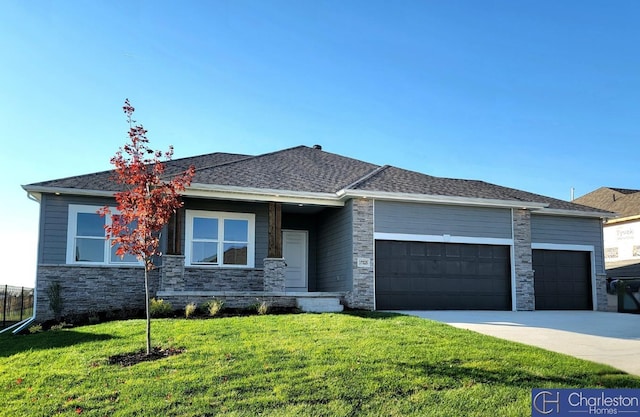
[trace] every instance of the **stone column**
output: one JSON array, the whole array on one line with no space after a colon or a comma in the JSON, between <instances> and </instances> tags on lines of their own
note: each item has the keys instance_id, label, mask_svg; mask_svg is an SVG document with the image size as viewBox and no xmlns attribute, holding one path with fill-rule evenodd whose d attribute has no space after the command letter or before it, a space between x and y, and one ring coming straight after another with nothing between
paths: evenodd
<instances>
[{"instance_id":1,"label":"stone column","mask_svg":"<svg viewBox=\"0 0 640 417\"><path fill-rule=\"evenodd\" d=\"M534 274L532 267L531 226L531 214L529 210L523 209L513 209L514 257L514 262L516 293L516 310L531 311L535 309Z\"/></svg>"},{"instance_id":2,"label":"stone column","mask_svg":"<svg viewBox=\"0 0 640 417\"><path fill-rule=\"evenodd\" d=\"M163 261L161 273L160 286L159 291L169 290L178 291L186 289L185 273L185 257L182 255L163 255L162 260Z\"/></svg>"},{"instance_id":3,"label":"stone column","mask_svg":"<svg viewBox=\"0 0 640 417\"><path fill-rule=\"evenodd\" d=\"M352 199L352 265L353 269L352 276L353 285L351 290L346 297L349 307L358 309L375 310L374 253L374 202L370 199Z\"/></svg>"},{"instance_id":4,"label":"stone column","mask_svg":"<svg viewBox=\"0 0 640 417\"><path fill-rule=\"evenodd\" d=\"M285 274L286 264L284 258L264 258L264 292L285 292Z\"/></svg>"},{"instance_id":5,"label":"stone column","mask_svg":"<svg viewBox=\"0 0 640 417\"><path fill-rule=\"evenodd\" d=\"M607 282L606 281L606 273L596 273L596 293L597 311L609 311L608 300L606 289Z\"/></svg>"}]
</instances>

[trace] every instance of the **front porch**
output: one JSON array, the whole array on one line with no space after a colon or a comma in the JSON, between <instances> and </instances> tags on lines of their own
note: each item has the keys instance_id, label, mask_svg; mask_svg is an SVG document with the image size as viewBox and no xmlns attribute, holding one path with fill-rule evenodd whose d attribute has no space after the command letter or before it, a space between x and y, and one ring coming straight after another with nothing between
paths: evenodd
<instances>
[{"instance_id":1,"label":"front porch","mask_svg":"<svg viewBox=\"0 0 640 417\"><path fill-rule=\"evenodd\" d=\"M186 211L192 210L191 218L203 215L203 210L220 213L226 211L255 214L255 245L246 251L251 257L250 266L230 265L194 265L190 253L185 251L190 242L183 230L194 225L184 210L175 217L168 227L167 252L163 255L158 289L156 296L167 300L175 306L180 307L192 302L198 304L220 298L229 308L245 308L264 301L273 306L282 307L297 307L304 311L341 311L350 299L352 267L351 230L349 226L351 215L350 207L332 207L295 204L283 204L274 202L232 205L212 200L186 200L185 205Z\"/></svg>"},{"instance_id":2,"label":"front porch","mask_svg":"<svg viewBox=\"0 0 640 417\"><path fill-rule=\"evenodd\" d=\"M286 264L284 258L267 258L263 260L263 268L201 268L185 267L184 255L165 255L158 289L156 296L165 300L177 307L190 303L201 304L215 299L223 301L228 308L246 308L264 301L272 307L296 307L305 312L335 312L342 311L346 292L312 291L291 291L286 289Z\"/></svg>"}]
</instances>

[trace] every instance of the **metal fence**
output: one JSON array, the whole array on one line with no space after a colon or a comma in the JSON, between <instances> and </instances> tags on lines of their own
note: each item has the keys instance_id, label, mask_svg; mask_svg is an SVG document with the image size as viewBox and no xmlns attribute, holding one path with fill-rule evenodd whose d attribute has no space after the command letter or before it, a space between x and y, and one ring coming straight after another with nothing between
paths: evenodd
<instances>
[{"instance_id":1,"label":"metal fence","mask_svg":"<svg viewBox=\"0 0 640 417\"><path fill-rule=\"evenodd\" d=\"M0 285L0 329L4 328L28 318L32 316L33 312L34 296L34 288L21 287L6 285Z\"/></svg>"}]
</instances>

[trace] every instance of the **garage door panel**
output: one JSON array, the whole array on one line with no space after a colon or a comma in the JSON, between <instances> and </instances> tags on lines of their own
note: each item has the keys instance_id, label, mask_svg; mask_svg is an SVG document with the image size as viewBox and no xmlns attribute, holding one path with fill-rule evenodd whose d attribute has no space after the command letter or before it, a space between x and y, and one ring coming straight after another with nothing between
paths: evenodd
<instances>
[{"instance_id":1,"label":"garage door panel","mask_svg":"<svg viewBox=\"0 0 640 417\"><path fill-rule=\"evenodd\" d=\"M461 255L461 251L459 245L455 245L449 244L448 245L442 244L444 246L445 252L445 257L450 258L459 258Z\"/></svg>"},{"instance_id":2,"label":"garage door panel","mask_svg":"<svg viewBox=\"0 0 640 417\"><path fill-rule=\"evenodd\" d=\"M535 295L535 309L540 310L592 310L590 253L581 251L539 250L533 250L534 287Z\"/></svg>"},{"instance_id":3,"label":"garage door panel","mask_svg":"<svg viewBox=\"0 0 640 417\"><path fill-rule=\"evenodd\" d=\"M460 245L460 252L462 257L469 257L475 259L477 259L479 255L478 245Z\"/></svg>"},{"instance_id":4,"label":"garage door panel","mask_svg":"<svg viewBox=\"0 0 640 417\"><path fill-rule=\"evenodd\" d=\"M392 257L405 256L407 247L403 245L393 244L394 245L390 245L390 252L387 256Z\"/></svg>"},{"instance_id":5,"label":"garage door panel","mask_svg":"<svg viewBox=\"0 0 640 417\"><path fill-rule=\"evenodd\" d=\"M376 305L378 309L472 309L507 310L511 308L510 259L508 246L497 246L418 242L376 241ZM400 261L401 266L394 270L382 264ZM398 253L404 253L400 259Z\"/></svg>"},{"instance_id":6,"label":"garage door panel","mask_svg":"<svg viewBox=\"0 0 640 417\"><path fill-rule=\"evenodd\" d=\"M496 274L500 274L503 272L500 265L496 265L492 262L488 262L481 260L477 264L477 274L481 276L492 276Z\"/></svg>"},{"instance_id":7,"label":"garage door panel","mask_svg":"<svg viewBox=\"0 0 640 417\"><path fill-rule=\"evenodd\" d=\"M460 270L461 274L474 275L474 276L478 275L478 265L476 260L476 262L468 261L462 261L460 264Z\"/></svg>"},{"instance_id":8,"label":"garage door panel","mask_svg":"<svg viewBox=\"0 0 640 417\"><path fill-rule=\"evenodd\" d=\"M426 257L427 255L424 245L421 245L420 242L411 242L408 246L408 254L413 257Z\"/></svg>"},{"instance_id":9,"label":"garage door panel","mask_svg":"<svg viewBox=\"0 0 640 417\"><path fill-rule=\"evenodd\" d=\"M428 268L428 262L420 259L418 260L413 259L408 265L410 274L417 274L424 270Z\"/></svg>"}]
</instances>

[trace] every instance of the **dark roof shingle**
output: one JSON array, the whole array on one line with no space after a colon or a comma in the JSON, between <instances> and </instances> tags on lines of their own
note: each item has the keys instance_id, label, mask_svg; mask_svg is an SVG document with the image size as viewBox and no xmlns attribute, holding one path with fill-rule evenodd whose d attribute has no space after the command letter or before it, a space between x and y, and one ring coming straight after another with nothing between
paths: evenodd
<instances>
[{"instance_id":1,"label":"dark roof shingle","mask_svg":"<svg viewBox=\"0 0 640 417\"><path fill-rule=\"evenodd\" d=\"M118 191L123 188L113 180L114 170L100 172L57 179L30 184L30 186L72 189L77 189L99 191ZM191 165L198 167L209 167L240 160L250 158L250 156L237 154L223 153L212 153L203 155L176 159L165 163L165 171L166 175L174 175L185 171Z\"/></svg>"},{"instance_id":2,"label":"dark roof shingle","mask_svg":"<svg viewBox=\"0 0 640 417\"><path fill-rule=\"evenodd\" d=\"M280 151L261 155L251 158L227 164L197 170L193 182L197 183L278 190L285 190L303 192L328 193L334 193L347 186L378 167L373 164L304 146L300 146Z\"/></svg>"},{"instance_id":3,"label":"dark roof shingle","mask_svg":"<svg viewBox=\"0 0 640 417\"><path fill-rule=\"evenodd\" d=\"M197 167L192 186L200 184L236 187L250 189L277 190L308 193L335 193L344 189L406 194L445 196L548 204L551 209L594 212L607 212L557 199L475 180L456 179L437 177L389 166L381 166L324 151L315 147L298 146L280 151L254 156L224 153L215 153L174 160L166 163L166 174L170 176L184 171L191 165ZM121 187L112 180L113 170L30 184L28 187L79 189L94 191L118 191Z\"/></svg>"},{"instance_id":4,"label":"dark roof shingle","mask_svg":"<svg viewBox=\"0 0 640 417\"><path fill-rule=\"evenodd\" d=\"M414 194L420 194L474 198L529 202L549 204L549 208L562 210L599 211L592 208L545 196L476 180L455 179L431 176L390 166L388 166L377 174L357 185L357 189L372 191L377 191Z\"/></svg>"}]
</instances>

